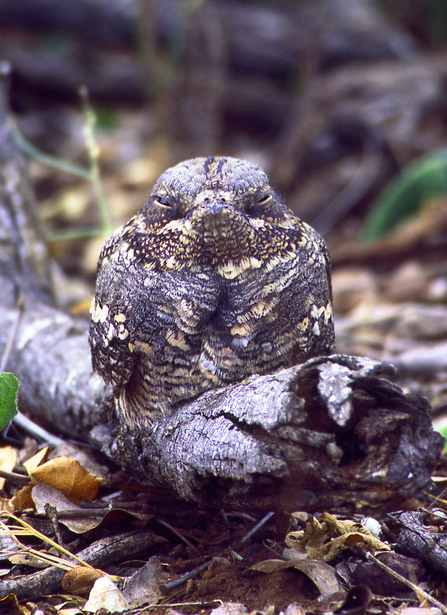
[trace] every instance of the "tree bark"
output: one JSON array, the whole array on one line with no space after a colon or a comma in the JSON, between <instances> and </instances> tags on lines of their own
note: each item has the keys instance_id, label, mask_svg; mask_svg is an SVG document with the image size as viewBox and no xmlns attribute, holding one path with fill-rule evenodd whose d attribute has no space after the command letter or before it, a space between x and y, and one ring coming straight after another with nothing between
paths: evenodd
<instances>
[{"instance_id":1,"label":"tree bark","mask_svg":"<svg viewBox=\"0 0 447 615\"><path fill-rule=\"evenodd\" d=\"M171 485L182 497L219 507L227 505L273 507L285 510L358 509L402 506L405 500L431 488L430 476L440 456L444 439L432 430L429 404L423 399L409 396L387 379L393 370L389 366L364 358L337 355L310 360L305 364L264 376L254 376L238 384L210 391L143 431L131 431L120 424L102 380L92 373L87 338L87 324L58 310L51 293L50 261L36 221L34 203L23 159L11 139L4 95L0 105L0 191L0 285L4 290L0 299L0 350L6 346L17 319L19 296L24 308L7 367L21 380L19 401L22 410L62 434L91 443L141 481Z\"/></svg>"}]
</instances>

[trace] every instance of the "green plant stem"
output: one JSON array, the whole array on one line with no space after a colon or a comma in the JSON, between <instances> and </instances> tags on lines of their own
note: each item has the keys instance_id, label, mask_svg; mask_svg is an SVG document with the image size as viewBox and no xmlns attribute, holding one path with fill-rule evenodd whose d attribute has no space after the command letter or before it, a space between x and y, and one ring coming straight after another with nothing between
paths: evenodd
<instances>
[{"instance_id":1,"label":"green plant stem","mask_svg":"<svg viewBox=\"0 0 447 615\"><path fill-rule=\"evenodd\" d=\"M83 86L80 90L80 94L83 100L85 119L84 133L86 146L89 158L90 166L89 178L92 183L98 208L101 216L101 228L104 235L110 235L113 229L108 208L103 190L101 181L98 161L99 155L99 149L96 141L94 132L96 123L96 116L89 103L87 89Z\"/></svg>"},{"instance_id":2,"label":"green plant stem","mask_svg":"<svg viewBox=\"0 0 447 615\"><path fill-rule=\"evenodd\" d=\"M92 227L94 228L89 228L70 230L53 233L47 239L48 243L59 241L65 241L81 239L103 235L110 235L110 232L106 232L102 227Z\"/></svg>"},{"instance_id":3,"label":"green plant stem","mask_svg":"<svg viewBox=\"0 0 447 615\"><path fill-rule=\"evenodd\" d=\"M42 152L26 139L21 133L18 128L13 128L12 133L15 141L19 148L33 158L46 165L71 174L76 175L86 180L93 181L91 171L76 164L69 163Z\"/></svg>"},{"instance_id":4,"label":"green plant stem","mask_svg":"<svg viewBox=\"0 0 447 615\"><path fill-rule=\"evenodd\" d=\"M19 148L33 158L46 165L61 171L75 175L91 182L100 216L101 224L100 228L90 228L65 231L51 235L47 240L54 241L80 239L100 235L108 236L114 231L102 186L98 161L99 157L99 148L96 141L94 131L96 123L96 117L89 103L87 91L85 87L79 90L83 101L85 119L84 132L84 138L89 160L89 169L81 166L58 159L41 151L26 139L16 126L12 131L15 141Z\"/></svg>"}]
</instances>

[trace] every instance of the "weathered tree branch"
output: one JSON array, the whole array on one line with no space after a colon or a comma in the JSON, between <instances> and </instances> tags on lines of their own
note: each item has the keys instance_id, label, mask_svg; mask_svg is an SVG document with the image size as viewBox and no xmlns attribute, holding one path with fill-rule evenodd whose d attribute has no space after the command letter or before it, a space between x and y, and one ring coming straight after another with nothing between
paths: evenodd
<instances>
[{"instance_id":1,"label":"weathered tree branch","mask_svg":"<svg viewBox=\"0 0 447 615\"><path fill-rule=\"evenodd\" d=\"M5 289L0 299L0 351L4 348L17 315L17 297L23 297L25 309L7 367L20 378L20 409L61 433L91 443L144 482L155 481L172 486L183 497L214 505L278 506L284 510L301 509L305 510L399 506L406 499L430 488L430 475L441 453L443 439L432 430L428 402L405 394L388 380L391 367L363 358L335 356L317 359L271 375L250 378L239 384L208 392L142 432L130 431L119 425L100 379L92 373L87 338L87 324L57 310L52 299L48 255L36 225L33 201L23 160L11 140L4 101L0 109L1 202L0 286Z\"/></svg>"},{"instance_id":2,"label":"weathered tree branch","mask_svg":"<svg viewBox=\"0 0 447 615\"><path fill-rule=\"evenodd\" d=\"M117 563L145 552L161 540L152 531L139 529L128 532L106 537L77 553L76 555L87 563L94 567L100 568L111 561ZM39 599L42 595L57 591L60 587L61 581L67 571L54 566L50 567L32 574L25 575L15 578L0 581L0 596L4 597L12 593L19 599L24 598L28 600Z\"/></svg>"}]
</instances>

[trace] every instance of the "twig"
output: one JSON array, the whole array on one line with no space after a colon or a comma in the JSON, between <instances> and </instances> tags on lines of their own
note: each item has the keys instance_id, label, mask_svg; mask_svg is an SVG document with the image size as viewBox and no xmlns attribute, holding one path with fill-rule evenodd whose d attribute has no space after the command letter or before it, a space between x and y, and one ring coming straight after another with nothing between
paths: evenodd
<instances>
[{"instance_id":1,"label":"twig","mask_svg":"<svg viewBox=\"0 0 447 615\"><path fill-rule=\"evenodd\" d=\"M173 581L161 586L161 590L167 592L181 585L187 581L199 575L200 573L205 571L213 563L214 559L214 558L206 562L200 566L193 570L179 577Z\"/></svg>"},{"instance_id":2,"label":"twig","mask_svg":"<svg viewBox=\"0 0 447 615\"><path fill-rule=\"evenodd\" d=\"M367 558L371 558L379 567L387 572L392 576L410 588L415 592L418 597L421 596L429 602L439 608L444 615L447 615L447 607L445 606L435 598L434 598L424 590L417 585L407 579L403 576L393 570L388 566L382 562L376 557L370 553L367 556Z\"/></svg>"},{"instance_id":3,"label":"twig","mask_svg":"<svg viewBox=\"0 0 447 615\"><path fill-rule=\"evenodd\" d=\"M447 488L444 488L442 492L434 497L432 494L426 493L424 494L433 500L432 501L427 507L427 510L433 513L430 509L439 503L443 504L447 503L445 497L447 493Z\"/></svg>"},{"instance_id":4,"label":"twig","mask_svg":"<svg viewBox=\"0 0 447 615\"><path fill-rule=\"evenodd\" d=\"M57 543L34 528L29 524L15 515L6 511L2 511L1 516L7 516L11 519L19 523L34 536L47 543L62 553L66 556L74 559L79 564L87 567L92 569L92 566L84 561L78 556L72 553L62 546Z\"/></svg>"},{"instance_id":5,"label":"twig","mask_svg":"<svg viewBox=\"0 0 447 615\"><path fill-rule=\"evenodd\" d=\"M56 507L52 506L51 504L47 502L44 507L45 512L47 516L50 520L52 524L53 530L58 543L61 547L65 548L65 544L62 538L58 524L58 515Z\"/></svg>"},{"instance_id":6,"label":"twig","mask_svg":"<svg viewBox=\"0 0 447 615\"><path fill-rule=\"evenodd\" d=\"M13 423L21 427L36 438L41 440L51 445L57 447L65 441L60 438L48 432L48 431L34 423L34 422L19 411L13 419Z\"/></svg>"},{"instance_id":7,"label":"twig","mask_svg":"<svg viewBox=\"0 0 447 615\"><path fill-rule=\"evenodd\" d=\"M240 544L244 544L246 542L264 525L273 517L275 513L271 511L264 516L241 540Z\"/></svg>"},{"instance_id":8,"label":"twig","mask_svg":"<svg viewBox=\"0 0 447 615\"><path fill-rule=\"evenodd\" d=\"M141 611L141 607L137 607L134 609L130 609L126 611L128 615L140 613L150 609L170 608L187 607L201 607L201 609L207 609L215 607L219 607L223 605L223 601L219 599L215 599L210 601L204 602L186 602L172 603L158 602L157 604L149 605L145 605L143 611Z\"/></svg>"},{"instance_id":9,"label":"twig","mask_svg":"<svg viewBox=\"0 0 447 615\"><path fill-rule=\"evenodd\" d=\"M12 472L10 472L0 469L0 477L17 485L26 485L31 482L31 478L28 476Z\"/></svg>"},{"instance_id":10,"label":"twig","mask_svg":"<svg viewBox=\"0 0 447 615\"><path fill-rule=\"evenodd\" d=\"M211 559L195 569L185 574L173 581L162 586L162 590L167 592L181 585L187 581L197 576L208 568L213 562L215 558ZM268 513L245 535L239 543L243 544L249 540L268 520L272 518L275 513L273 511ZM229 552L236 557L236 559L240 558L239 554L233 551Z\"/></svg>"},{"instance_id":11,"label":"twig","mask_svg":"<svg viewBox=\"0 0 447 615\"><path fill-rule=\"evenodd\" d=\"M84 561L84 565L89 565L99 569L111 561L115 563L127 558L138 556L157 544L157 538L152 531L136 530L117 535L105 537L78 553L78 558L81 557ZM40 599L42 595L54 593L60 590L60 582L66 571L52 567L45 570L11 579L0 579L0 596L5 596L13 592L19 599L24 598L28 600Z\"/></svg>"},{"instance_id":12,"label":"twig","mask_svg":"<svg viewBox=\"0 0 447 615\"><path fill-rule=\"evenodd\" d=\"M9 527L2 521L0 521L0 534L8 535L17 546L20 554L23 555L30 556L46 566L50 565L66 571L71 569L76 566L76 564L60 557L45 551L39 551L31 547L25 545L20 542L18 536L36 536L36 531L30 531L24 528ZM7 555L2 551L2 556L4 559ZM18 555L17 550L11 555Z\"/></svg>"},{"instance_id":13,"label":"twig","mask_svg":"<svg viewBox=\"0 0 447 615\"><path fill-rule=\"evenodd\" d=\"M8 362L10 354L14 345L17 335L18 330L24 311L24 297L20 296L17 302L17 313L14 320L1 358L0 365L0 373L5 371L6 366Z\"/></svg>"},{"instance_id":14,"label":"twig","mask_svg":"<svg viewBox=\"0 0 447 615\"><path fill-rule=\"evenodd\" d=\"M171 531L182 541L190 548L195 552L197 553L198 549L178 530L174 527L169 524L169 523L158 518L154 519L160 524L162 525Z\"/></svg>"}]
</instances>

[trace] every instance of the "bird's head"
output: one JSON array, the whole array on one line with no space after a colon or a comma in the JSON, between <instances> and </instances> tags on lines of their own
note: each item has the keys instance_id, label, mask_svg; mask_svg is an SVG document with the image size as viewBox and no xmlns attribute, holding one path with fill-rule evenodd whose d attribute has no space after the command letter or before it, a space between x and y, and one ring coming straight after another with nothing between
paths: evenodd
<instances>
[{"instance_id":1,"label":"bird's head","mask_svg":"<svg viewBox=\"0 0 447 615\"><path fill-rule=\"evenodd\" d=\"M153 192L142 212L148 229L157 235L177 240L180 251L194 252L208 259L237 261L254 253L258 231L266 226L283 225L287 227L288 211L271 187L264 171L253 163L230 157L210 157L187 160L165 171L156 182Z\"/></svg>"},{"instance_id":2,"label":"bird's head","mask_svg":"<svg viewBox=\"0 0 447 615\"><path fill-rule=\"evenodd\" d=\"M145 206L123 229L122 236L137 257L143 259L148 265L177 270L187 267L199 270L208 267L230 272L230 276L249 267L258 267L273 256L288 253L293 255L302 233L297 227L297 221L273 190L264 171L254 164L247 161L229 157L210 157L187 160L165 171L156 182L153 192Z\"/></svg>"}]
</instances>

